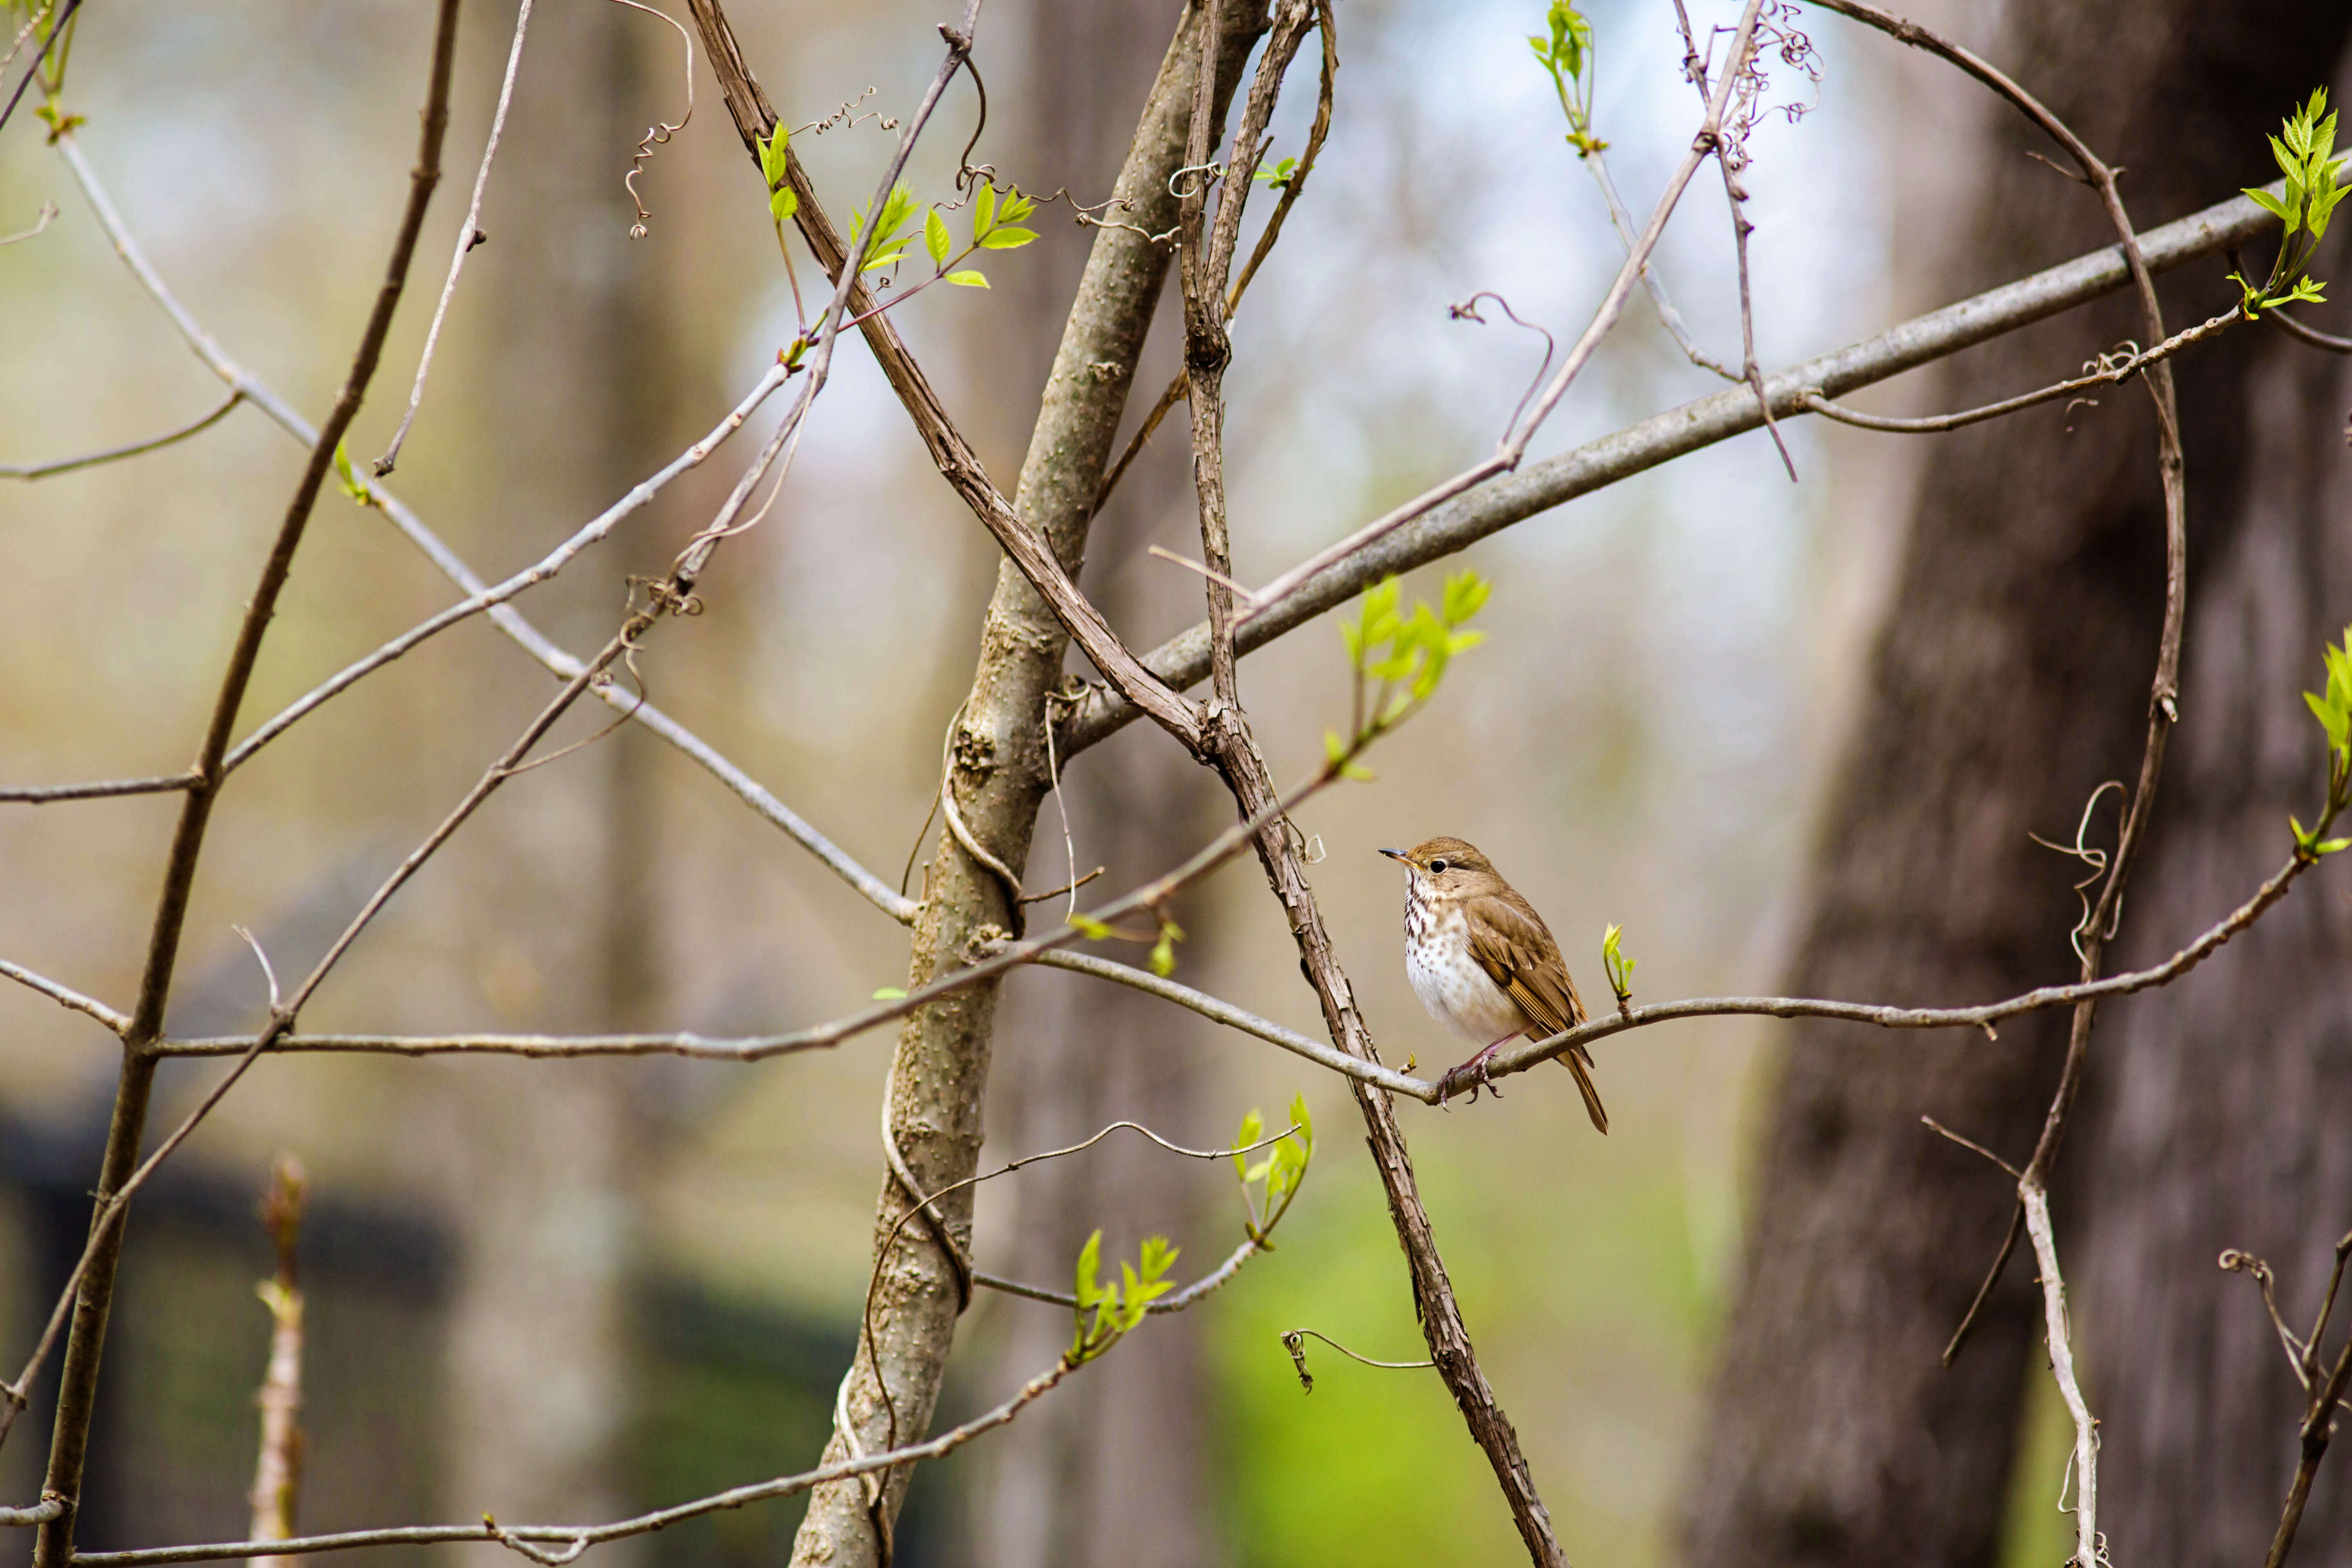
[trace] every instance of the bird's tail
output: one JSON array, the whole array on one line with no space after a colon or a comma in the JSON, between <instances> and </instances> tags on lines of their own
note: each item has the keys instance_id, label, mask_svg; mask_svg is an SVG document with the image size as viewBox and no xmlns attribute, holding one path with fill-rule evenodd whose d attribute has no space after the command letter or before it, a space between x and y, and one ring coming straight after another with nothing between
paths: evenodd
<instances>
[{"instance_id":1,"label":"bird's tail","mask_svg":"<svg viewBox=\"0 0 2352 1568\"><path fill-rule=\"evenodd\" d=\"M1608 1132L1608 1119L1591 1073L1591 1058L1580 1045L1554 1058L1573 1073L1591 1121L1598 1131L1604 1135Z\"/></svg>"}]
</instances>

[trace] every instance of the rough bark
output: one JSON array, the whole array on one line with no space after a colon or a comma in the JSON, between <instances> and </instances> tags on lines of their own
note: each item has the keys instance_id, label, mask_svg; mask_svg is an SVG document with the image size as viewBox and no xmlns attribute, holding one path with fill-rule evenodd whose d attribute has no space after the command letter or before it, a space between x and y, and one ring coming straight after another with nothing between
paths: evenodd
<instances>
[{"instance_id":1,"label":"rough bark","mask_svg":"<svg viewBox=\"0 0 2352 1568\"><path fill-rule=\"evenodd\" d=\"M1789 987L1797 994L1944 1002L1995 996L2070 973L2074 867L2025 837L2069 839L2094 787L2133 773L2161 605L2162 525L2150 411L2135 387L2092 408L2031 414L1945 439L1930 461L1853 741L1824 817L1810 921ZM2015 1202L2009 1180L1918 1125L1924 1112L2021 1161L2033 1143L2065 1023L2043 1017L1982 1037L1891 1042L1829 1023L1795 1025L1764 1134L1743 1270L1685 1507L1686 1553L1696 1564L1913 1561L1980 1566L1995 1551L2036 1318L2031 1268L2013 1266L1953 1370L1937 1359L2000 1242ZM2100 3L2016 12L1995 53L2128 177L2124 189L2145 226L2260 176L2262 134L2309 86L2310 60L2334 58L2346 19L2283 2L2225 7ZM2022 155L2053 152L2015 121L1996 120L1991 171L1954 285L1963 289L2098 240L2101 217L2090 195ZM2192 587L2228 523L2198 498L2231 493L2242 465L2235 434L2249 349L2227 340L2179 365L2192 518ZM1960 407L2045 382L2134 330L2115 302L2002 341L1954 368L1944 394ZM2209 314L2230 301L2210 268L2172 284L2183 317ZM2157 942L2161 895L2142 889L2126 907L2126 926ZM2113 839L2112 809L2092 842Z\"/></svg>"},{"instance_id":2,"label":"rough bark","mask_svg":"<svg viewBox=\"0 0 2352 1568\"><path fill-rule=\"evenodd\" d=\"M2341 1112L2352 1100L2352 901L2346 870L2326 865L2258 925L2178 987L2117 1006L2105 1022L2078 1153L2084 1222L2082 1328L2102 1416L2105 1530L2116 1562L2256 1563L2271 1535L2295 1467L2304 1400L2253 1288L2214 1267L2223 1247L2249 1249L2278 1269L2280 1306L2297 1332L2307 1331L2325 1286L2333 1243L2352 1225L2352 1137ZM2289 812L2309 819L2318 790L2319 732L2295 695L2320 680L2318 649L2352 622L2352 471L2343 437L2352 365L2276 334L2257 341L2233 435L2249 459L2234 494L2210 494L2207 510L2228 518L2189 620L2190 651L2172 775L2138 894L2142 914L2126 959L2151 951L2196 912L2237 896L2284 856ZM2352 1561L2352 1513L2341 1466L2322 1468L2294 1551L2303 1564ZM2332 243L2317 275L2340 278L2345 250Z\"/></svg>"},{"instance_id":3,"label":"rough bark","mask_svg":"<svg viewBox=\"0 0 2352 1568\"><path fill-rule=\"evenodd\" d=\"M979 1449L980 1478L970 1486L972 1558L984 1568L1083 1568L1117 1562L1140 1568L1198 1568L1223 1556L1209 1458L1211 1382L1204 1362L1204 1313L1162 1318ZM999 1024L1005 1042L989 1121L990 1147L1012 1153L1068 1144L1122 1117L1183 1139L1218 1134L1201 1102L1211 1080L1197 1019L1122 987L1044 976L1015 984ZM1001 171L1043 191L1066 185L1086 201L1108 190L1157 63L1168 6L1160 0L1034 0L1022 12L1025 82L996 97L1017 150L992 153ZM1231 1180L1121 1134L1082 1157L1031 1168L997 1197L1015 1216L997 1273L1058 1282L1090 1232L1100 1226L1112 1256L1132 1256L1142 1235L1161 1231L1190 1244L1211 1180ZM1215 783L1160 735L1140 733L1062 770L1081 874L1103 864L1109 873L1087 891L1130 886L1165 868L1171 843L1197 843L1217 831ZM1136 635L1177 584L1171 568L1143 557L1149 542L1190 548L1180 443L1162 441L1132 468L1091 533L1088 595L1113 624ZM1084 231L1058 225L995 280L999 308L982 317L989 363L1044 379L1052 336L1085 261ZM1006 1298L996 1304L988 1352L968 1385L982 1398L1017 1384L1067 1344L1068 1314ZM1036 889L1067 878L1055 806L1047 803L1026 879ZM1180 908L1187 971L1209 962L1213 929ZM1162 384L1175 360L1165 337L1146 354L1143 385ZM986 412L976 408L966 427L983 447L993 444ZM1040 924L1059 917L1060 900L1032 908Z\"/></svg>"},{"instance_id":4,"label":"rough bark","mask_svg":"<svg viewBox=\"0 0 2352 1568\"><path fill-rule=\"evenodd\" d=\"M1095 496L1168 267L1168 252L1147 239L1173 222L1167 179L1181 160L1205 23L1199 8L1187 6L1144 109L1115 192L1128 205L1098 235L1053 366L1014 500L1019 516L1074 574L1081 565ZM1045 697L1058 685L1067 637L1049 609L1009 562L1003 567L985 617L974 680L955 729L948 791L972 836L1004 865L1024 866L1047 774L1043 742ZM953 1261L917 1222L891 1235L908 1201L895 1177L886 1174L877 1206L876 1242L883 1256L869 1306L870 1331L846 1378L827 1461L914 1438L929 1426L961 1301ZM993 984L969 989L909 1016L890 1068L887 1129L911 1173L928 1193L971 1175L977 1166L997 990ZM1018 927L1008 888L948 833L927 868L908 987L963 961L973 945ZM794 1547L795 1563L853 1564L884 1561L887 1548L877 1527L896 1517L909 1477L896 1472L873 1507L858 1481L815 1491ZM1221 106L1265 20L1262 5L1225 4L1218 97ZM969 1247L971 1196L968 1189L940 1205L957 1244Z\"/></svg>"}]
</instances>

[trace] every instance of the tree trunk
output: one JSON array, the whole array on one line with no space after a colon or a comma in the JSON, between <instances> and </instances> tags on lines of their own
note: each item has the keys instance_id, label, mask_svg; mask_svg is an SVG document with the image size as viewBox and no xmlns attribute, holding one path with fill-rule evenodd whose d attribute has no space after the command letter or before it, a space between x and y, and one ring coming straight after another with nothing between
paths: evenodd
<instances>
[{"instance_id":1,"label":"tree trunk","mask_svg":"<svg viewBox=\"0 0 2352 1568\"><path fill-rule=\"evenodd\" d=\"M551 520L585 517L608 505L672 450L676 372L665 323L682 307L665 260L687 237L657 215L646 239L628 237L636 212L622 180L651 120L681 111L677 37L656 20L618 5L535 6L512 110L481 219L489 240L471 258L451 315L458 331L470 301L492 319L474 399L501 409L496 471L520 512L485 510L495 531L475 558L514 559ZM632 1405L630 1290L646 1152L636 1105L649 1074L642 1062L582 1062L556 1074L526 1061L466 1063L445 1200L457 1217L463 1246L451 1326L452 1440L446 1482L457 1518L491 1509L502 1520L614 1517L633 1505L619 1460ZM509 1027L627 1029L650 1023L659 967L645 869L653 833L646 736L625 725L566 764L531 775L530 805L486 819L467 916L486 991ZM603 560L585 563L531 612L590 642L609 634L628 576L666 564L656 512L624 523ZM420 417L411 463L467 437L446 346ZM477 102L493 96L515 17L510 3L480 19ZM637 181L650 208L678 210L660 159ZM466 200L478 141L453 157L452 195ZM518 721L504 700L489 702L488 731L503 740ZM550 931L540 911L571 907L587 918ZM486 1565L511 1554L483 1545L460 1549ZM534 708L545 693L528 685L519 694ZM575 739L609 721L593 713Z\"/></svg>"},{"instance_id":2,"label":"tree trunk","mask_svg":"<svg viewBox=\"0 0 2352 1568\"><path fill-rule=\"evenodd\" d=\"M1148 237L1171 226L1175 206L1167 181L1181 162L1209 15L1218 16L1217 121L1265 19L1263 0L1223 0L1222 6L1187 5L1141 115L1116 192L1129 205L1097 236L1055 362L1013 502L1023 521L1043 536L1072 573L1082 563L1092 510L1170 259ZM989 605L971 689L953 731L953 763L943 786L972 835L1005 866L1024 867L1047 778L1043 731L1045 699L1060 681L1067 637L1051 611L1007 561ZM881 1261L858 1353L845 1379L827 1463L919 1439L929 1426L961 1305L954 1266L919 1220L898 1226L910 1200L887 1171L877 1206L876 1242ZM998 988L993 983L962 991L909 1016L893 1058L885 1124L910 1174L928 1194L972 1175L977 1166ZM909 989L961 963L971 943L1019 928L1019 916L1001 879L945 834L927 870L910 968ZM909 1473L898 1469L872 1495L861 1478L815 1489L795 1543L793 1563L841 1568L888 1560L887 1531L903 1501ZM938 1205L958 1246L968 1248L972 1194L966 1187Z\"/></svg>"},{"instance_id":3,"label":"tree trunk","mask_svg":"<svg viewBox=\"0 0 2352 1568\"><path fill-rule=\"evenodd\" d=\"M2333 1244L2352 1226L2352 876L2329 862L2252 930L2174 988L2124 1003L2105 1019L2077 1159L2084 1209L2081 1321L2102 1425L2105 1528L2116 1563L2260 1563L2296 1465L2304 1398L2251 1281L2218 1272L2215 1258L2227 1247L2253 1251L2278 1269L2280 1308L2298 1332L2307 1331L2325 1289ZM2229 519L2192 607L2180 730L2166 802L2136 894L2141 909L2123 959L2143 964L2276 869L2289 847L2288 814L2308 820L2323 789L2318 728L2296 696L2324 679L2318 650L2352 622L2352 465L2344 450L2348 363L2274 333L2257 338L2232 437L2249 456L2242 479L2227 496L2208 488L2207 514ZM2294 1547L2299 1564L2352 1562L2352 1510L2340 1459L2321 1471ZM2314 275L2340 281L2347 250L2332 238Z\"/></svg>"},{"instance_id":4,"label":"tree trunk","mask_svg":"<svg viewBox=\"0 0 2352 1568\"><path fill-rule=\"evenodd\" d=\"M1208 1457L1210 1388L1202 1312L1163 1318L984 1446L971 1508L973 1555L982 1568L1201 1568L1223 1556ZM1213 1137L1202 1103L1210 1063L1191 1015L1125 988L1042 973L1016 984L1007 998L990 1148L1007 1156L1070 1144L1122 1118L1188 1142ZM1083 203L1107 193L1157 60L1163 0L1034 0L1024 9L1026 80L1013 97L1011 153L995 156L1002 173L1042 192L1066 186ZM1165 1232L1185 1242L1204 1208L1205 1177L1230 1179L1120 1133L1090 1152L1008 1177L1014 1224L995 1272L1059 1285L1091 1230L1104 1229L1106 1256L1132 1256L1143 1234ZM1071 763L1060 758L1079 875L1101 864L1109 871L1087 891L1129 887L1166 868L1171 845L1202 841L1222 826L1216 781L1157 731L1137 732ZM1197 550L1180 426L1171 426L1131 468L1092 533L1088 595L1115 626L1147 643L1153 604L1165 605L1177 570L1143 558L1149 542ZM1008 307L985 317L989 364L1013 367L1051 340L1084 260L1083 230L1054 224L1046 238L1066 243L999 284ZM1063 1350L1071 1330L1067 1312L1003 1297L976 1387L981 1395L1017 1385ZM1055 805L1048 802L1025 879L1034 889L1058 886L1069 875ZM1176 916L1192 935L1181 951L1188 972L1208 961L1213 926L1193 899ZM1179 364L1172 331L1138 374L1144 397L1154 396ZM1032 908L1040 925L1060 918L1060 900Z\"/></svg>"},{"instance_id":5,"label":"tree trunk","mask_svg":"<svg viewBox=\"0 0 2352 1568\"><path fill-rule=\"evenodd\" d=\"M2028 832L2068 842L2095 787L2135 773L2162 601L2162 523L2151 409L2136 385L2108 393L2095 408L2052 406L1940 439L1927 471L1853 741L1825 814L1810 923L1789 987L1794 994L1934 1004L1979 1001L2071 976L2076 865L2031 843ZM2066 1025L2056 1013L2005 1025L2000 1036L1890 1036L1831 1023L1793 1024L1761 1151L1742 1272L1685 1508L1686 1552L1693 1564L1919 1563L1981 1568L1995 1550L2039 1311L2030 1263L2013 1263L1953 1370L1937 1359L1998 1247L2016 1200L2004 1174L1919 1125L1924 1112L2022 1163L2042 1115ZM2263 175L2263 137L2342 45L2345 13L2276 0L2231 6L2095 1L2012 11L2006 37L1990 50L2114 164L2141 226L2176 216ZM1948 281L1954 295L2110 239L2092 196L2023 154L2058 152L2004 110L1969 245ZM2227 544L2240 472L2249 333L2179 362L2190 493L2193 595ZM1990 344L1956 366L1945 391L1951 406L1967 406L2053 380L2140 327L2121 300ZM2126 903L2135 943L2166 942L2242 896L2176 911L2151 880ZM2172 284L2174 325L2217 312L2233 298L2210 268ZM2113 844L2113 791L2090 841Z\"/></svg>"}]
</instances>

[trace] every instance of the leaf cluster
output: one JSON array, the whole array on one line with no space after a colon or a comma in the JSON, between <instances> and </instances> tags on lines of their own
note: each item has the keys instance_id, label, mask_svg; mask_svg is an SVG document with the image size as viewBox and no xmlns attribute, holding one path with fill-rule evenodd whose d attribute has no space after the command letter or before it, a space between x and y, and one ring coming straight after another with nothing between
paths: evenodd
<instances>
[{"instance_id":1,"label":"leaf cluster","mask_svg":"<svg viewBox=\"0 0 2352 1568\"><path fill-rule=\"evenodd\" d=\"M1482 643L1485 634L1462 629L1487 602L1493 585L1472 570L1448 575L1438 607L1417 600L1409 615L1402 607L1401 585L1395 577L1386 578L1362 595L1356 616L1339 623L1354 678L1353 725L1349 737L1326 731L1327 761L1343 778L1368 779L1373 775L1353 760L1359 752L1415 711L1433 696L1453 658Z\"/></svg>"},{"instance_id":2,"label":"leaf cluster","mask_svg":"<svg viewBox=\"0 0 2352 1568\"><path fill-rule=\"evenodd\" d=\"M953 269L953 264L979 250L1003 250L1022 247L1039 238L1036 232L1017 224L1034 211L1035 202L1013 186L1001 197L994 186L982 182L971 205L971 237L960 249L940 208L921 205L904 184L894 186L877 218L869 226L864 207L852 213L852 249L865 258L860 270L872 271L898 265L912 247L918 228L934 266L934 279L960 286L988 289L987 278L976 269Z\"/></svg>"},{"instance_id":3,"label":"leaf cluster","mask_svg":"<svg viewBox=\"0 0 2352 1568\"><path fill-rule=\"evenodd\" d=\"M1144 1319L1150 1302L1172 1289L1173 1282L1166 1278L1181 1251L1163 1236L1150 1236L1142 1241L1138 1264L1120 1263L1120 1278L1107 1285L1099 1281L1101 1230L1093 1232L1078 1255L1075 1273L1076 1330L1066 1360L1074 1367L1097 1357Z\"/></svg>"},{"instance_id":4,"label":"leaf cluster","mask_svg":"<svg viewBox=\"0 0 2352 1568\"><path fill-rule=\"evenodd\" d=\"M1566 139L1582 158L1605 150L1609 143L1592 135L1591 113L1594 62L1594 38L1591 23L1565 0L1553 0L1547 14L1549 35L1531 35L1527 39L1535 56L1552 80L1570 127Z\"/></svg>"},{"instance_id":5,"label":"leaf cluster","mask_svg":"<svg viewBox=\"0 0 2352 1568\"><path fill-rule=\"evenodd\" d=\"M761 170L769 190L769 204L773 220L779 226L796 216L799 197L789 186L789 131L780 122L767 142L761 143L759 149Z\"/></svg>"},{"instance_id":6,"label":"leaf cluster","mask_svg":"<svg viewBox=\"0 0 2352 1568\"><path fill-rule=\"evenodd\" d=\"M1246 1214L1245 1229L1251 1239L1271 1251L1270 1235L1294 1200L1313 1155L1314 1137L1311 1120L1302 1094L1295 1094L1289 1109L1292 1128L1255 1160L1240 1152L1234 1156ZM1234 1140L1236 1150L1248 1150L1264 1139L1265 1123L1260 1110L1254 1109L1243 1118Z\"/></svg>"},{"instance_id":7,"label":"leaf cluster","mask_svg":"<svg viewBox=\"0 0 2352 1568\"><path fill-rule=\"evenodd\" d=\"M2304 692L2305 700L2324 730L2328 750L2328 793L2325 810L2314 827L2306 830L2294 816L2290 817L2300 858L2312 860L2352 847L2352 837L2322 838L2335 819L2352 801L2352 627L2347 627L2340 644L2322 647L2326 677L2323 693Z\"/></svg>"},{"instance_id":8,"label":"leaf cluster","mask_svg":"<svg viewBox=\"0 0 2352 1568\"><path fill-rule=\"evenodd\" d=\"M2281 133L2268 138L2275 160L2284 177L2283 195L2273 197L2266 189L2246 188L2244 195L2282 220L2284 231L2272 273L2263 287L2255 289L2236 273L2229 275L2242 286L2243 310L2252 316L2263 308L2300 302L2324 302L2323 285L2304 271L2326 230L2334 209L2346 193L2345 158L2332 158L2337 115L2326 110L2327 93L2323 87L2284 121Z\"/></svg>"}]
</instances>

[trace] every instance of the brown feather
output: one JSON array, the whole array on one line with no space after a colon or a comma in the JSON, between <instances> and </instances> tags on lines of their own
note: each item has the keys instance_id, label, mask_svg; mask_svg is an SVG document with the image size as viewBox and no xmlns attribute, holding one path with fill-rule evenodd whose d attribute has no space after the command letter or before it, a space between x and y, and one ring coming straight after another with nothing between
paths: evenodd
<instances>
[{"instance_id":1,"label":"brown feather","mask_svg":"<svg viewBox=\"0 0 2352 1568\"><path fill-rule=\"evenodd\" d=\"M1531 1039L1557 1034L1587 1022L1588 1015L1550 931L1528 900L1496 876L1492 885L1463 900L1472 957L1531 1021ZM1580 1045L1557 1058L1574 1073L1592 1123L1605 1135L1608 1120L1591 1076L1591 1058Z\"/></svg>"}]
</instances>

